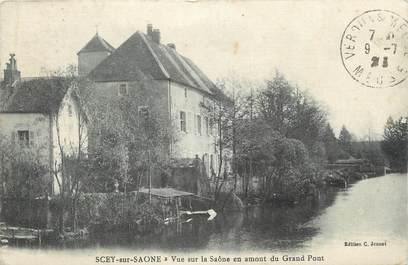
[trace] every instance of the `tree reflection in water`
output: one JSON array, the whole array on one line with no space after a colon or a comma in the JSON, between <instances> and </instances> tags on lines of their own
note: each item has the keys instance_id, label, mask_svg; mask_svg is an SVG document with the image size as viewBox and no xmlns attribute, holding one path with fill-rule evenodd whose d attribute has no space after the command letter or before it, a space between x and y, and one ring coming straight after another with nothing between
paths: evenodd
<instances>
[{"instance_id":1,"label":"tree reflection in water","mask_svg":"<svg viewBox=\"0 0 408 265\"><path fill-rule=\"evenodd\" d=\"M322 191L319 198L308 199L296 205L275 205L253 206L246 208L244 212L226 212L218 214L214 220L208 222L206 217L195 217L189 222L175 222L168 225L139 227L135 230L126 230L119 232L104 233L92 238L86 242L66 244L62 247L108 247L137 249L198 250L202 249L243 250L287 250L302 247L305 242L309 240L319 232L318 228L313 226L311 220L319 215L334 202L336 194L334 190Z\"/></svg>"}]
</instances>

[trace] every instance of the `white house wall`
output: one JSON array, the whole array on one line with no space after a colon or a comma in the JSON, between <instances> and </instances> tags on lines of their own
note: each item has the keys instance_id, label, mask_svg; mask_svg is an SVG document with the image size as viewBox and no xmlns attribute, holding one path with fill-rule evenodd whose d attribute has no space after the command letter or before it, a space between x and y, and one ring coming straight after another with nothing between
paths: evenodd
<instances>
[{"instance_id":1,"label":"white house wall","mask_svg":"<svg viewBox=\"0 0 408 265\"><path fill-rule=\"evenodd\" d=\"M0 134L16 145L20 144L19 143L17 131L29 131L29 147L24 147L32 152L33 156L36 156L42 164L48 168L52 167L51 158L52 160L51 151L51 131L49 115L39 114L41 113L0 113Z\"/></svg>"},{"instance_id":2,"label":"white house wall","mask_svg":"<svg viewBox=\"0 0 408 265\"><path fill-rule=\"evenodd\" d=\"M205 119L210 120L210 116L207 110L203 108L201 103L205 97L207 103L211 100L209 96L193 88L177 83L166 80L143 80L145 81L122 82L118 81L114 82L96 82L96 93L104 97L117 97L120 84L127 84L130 94L135 93L139 93L141 84L145 82L146 92L152 93L153 97L149 100L142 103L156 110L169 117L169 111L171 114L172 125L176 135L175 140L171 147L171 156L174 158L195 158L196 154L200 159L204 159L209 174L210 162L212 156L214 170L217 171L217 162L218 158L215 148L215 144L217 132L215 124L213 131L207 134L206 129ZM187 132L180 131L180 111L184 111L187 116ZM197 115L201 115L201 136L197 131ZM187 97L184 95L187 89Z\"/></svg>"},{"instance_id":3,"label":"white house wall","mask_svg":"<svg viewBox=\"0 0 408 265\"><path fill-rule=\"evenodd\" d=\"M58 167L61 162L61 157L60 144L62 147L65 155L76 155L79 150L79 133L81 129L81 151L87 154L87 128L81 121L81 125L78 116L78 111L76 105L73 100L71 96L71 92L69 89L68 91L63 99L58 112L58 117L52 116L52 123L53 133L52 135L53 147L54 167L56 163ZM54 193L58 193L59 189L57 181L54 181ZM56 170L55 166L53 170Z\"/></svg>"},{"instance_id":4,"label":"white house wall","mask_svg":"<svg viewBox=\"0 0 408 265\"><path fill-rule=\"evenodd\" d=\"M186 158L194 158L197 154L200 159L204 159L208 171L209 165L210 157L213 156L213 167L215 171L217 168L217 157L215 148L215 144L217 131L214 126L213 130L207 134L205 121L206 117L210 123L211 116L208 112L202 105L202 101L210 101L209 96L193 88L188 87L178 83L170 82L172 119L179 135L173 147L173 154L175 157ZM180 112L182 111L186 113L186 132L181 131L180 118ZM198 131L198 126L197 115L200 115L201 119L201 135Z\"/></svg>"}]
</instances>

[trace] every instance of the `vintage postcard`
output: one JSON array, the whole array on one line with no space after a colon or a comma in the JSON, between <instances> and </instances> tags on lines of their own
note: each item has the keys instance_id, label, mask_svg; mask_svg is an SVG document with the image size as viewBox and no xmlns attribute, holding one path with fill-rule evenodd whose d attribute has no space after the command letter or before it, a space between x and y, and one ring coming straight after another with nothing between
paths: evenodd
<instances>
[{"instance_id":1,"label":"vintage postcard","mask_svg":"<svg viewBox=\"0 0 408 265\"><path fill-rule=\"evenodd\" d=\"M408 126L408 0L207 1L203 0L113 1L45 1L3 1L0 5L0 223L0 265L117 264L256 264L399 265L408 264L407 160Z\"/></svg>"}]
</instances>

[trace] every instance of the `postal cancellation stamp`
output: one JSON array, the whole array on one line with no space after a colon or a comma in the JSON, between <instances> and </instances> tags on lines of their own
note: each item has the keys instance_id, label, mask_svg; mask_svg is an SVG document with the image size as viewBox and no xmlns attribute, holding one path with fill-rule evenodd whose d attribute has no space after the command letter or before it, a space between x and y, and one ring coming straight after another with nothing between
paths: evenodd
<instances>
[{"instance_id":1,"label":"postal cancellation stamp","mask_svg":"<svg viewBox=\"0 0 408 265\"><path fill-rule=\"evenodd\" d=\"M383 10L371 10L363 13L352 20L348 25L342 35L340 49L342 61L345 68L352 78L361 84L368 87L379 88L392 87L404 81L408 75L408 21L399 15L391 11Z\"/></svg>"}]
</instances>

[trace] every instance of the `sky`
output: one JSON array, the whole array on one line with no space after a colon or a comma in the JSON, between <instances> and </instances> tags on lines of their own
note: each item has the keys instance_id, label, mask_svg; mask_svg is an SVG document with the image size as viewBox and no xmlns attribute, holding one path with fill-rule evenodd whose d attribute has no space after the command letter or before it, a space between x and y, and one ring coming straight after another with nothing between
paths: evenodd
<instances>
[{"instance_id":1,"label":"sky","mask_svg":"<svg viewBox=\"0 0 408 265\"><path fill-rule=\"evenodd\" d=\"M276 69L283 73L288 80L310 94L327 109L329 121L337 133L343 124L360 139L381 139L384 124L388 116L396 117L408 114L408 80L396 86L387 88L368 88L353 80L343 66L339 50L342 33L350 21L367 10L382 9L393 11L408 19L408 2L403 0L361 1L354 0L342 1L319 1L315 0L279 1L189 1L59 1L3 2L0 7L0 64L4 68L10 53L15 53L19 69L24 77L38 76L46 70L54 70L70 64L77 64L77 53L93 36L96 32L116 48L136 31L146 31L146 23L152 23L154 28L160 28L163 43L175 43L178 51L191 59L213 80L234 74L252 80L263 80L273 77Z\"/></svg>"}]
</instances>

